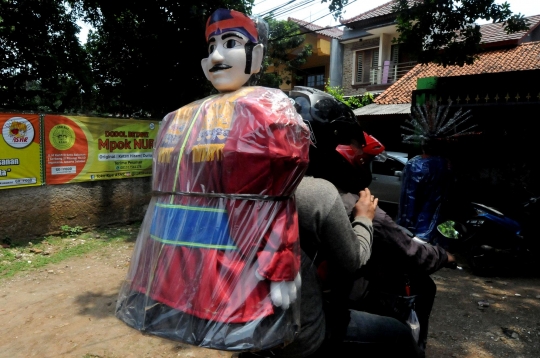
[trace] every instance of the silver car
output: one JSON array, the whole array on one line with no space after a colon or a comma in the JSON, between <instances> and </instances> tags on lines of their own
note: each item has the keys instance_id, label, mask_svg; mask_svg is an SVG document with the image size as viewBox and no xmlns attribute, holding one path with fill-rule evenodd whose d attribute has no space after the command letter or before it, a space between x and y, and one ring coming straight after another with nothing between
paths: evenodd
<instances>
[{"instance_id":1,"label":"silver car","mask_svg":"<svg viewBox=\"0 0 540 358\"><path fill-rule=\"evenodd\" d=\"M386 151L387 158L384 162L378 161L374 161L371 163L372 175L372 182L369 188L371 192L375 197L379 198L379 202L394 204L398 205L399 201L401 188L403 169L408 160L408 156L407 153Z\"/></svg>"}]
</instances>

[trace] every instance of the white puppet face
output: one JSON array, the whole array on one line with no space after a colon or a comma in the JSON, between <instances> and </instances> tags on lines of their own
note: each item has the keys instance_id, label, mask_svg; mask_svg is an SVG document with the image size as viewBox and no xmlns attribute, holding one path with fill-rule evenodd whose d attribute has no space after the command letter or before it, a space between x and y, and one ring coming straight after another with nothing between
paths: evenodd
<instances>
[{"instance_id":1,"label":"white puppet face","mask_svg":"<svg viewBox=\"0 0 540 358\"><path fill-rule=\"evenodd\" d=\"M260 44L253 47L252 54L252 63L246 74L246 63L247 59L245 46L248 42L248 38L236 31L229 31L209 38L208 45L209 56L201 61L203 70L207 78L219 92L228 92L237 90L247 82L251 75L260 71L263 54L263 46Z\"/></svg>"}]
</instances>

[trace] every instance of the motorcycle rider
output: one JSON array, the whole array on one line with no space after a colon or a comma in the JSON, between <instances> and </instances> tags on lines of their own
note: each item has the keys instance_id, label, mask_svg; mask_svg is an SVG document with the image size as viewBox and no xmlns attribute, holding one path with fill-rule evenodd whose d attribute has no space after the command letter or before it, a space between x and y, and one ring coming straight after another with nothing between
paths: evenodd
<instances>
[{"instance_id":1,"label":"motorcycle rider","mask_svg":"<svg viewBox=\"0 0 540 358\"><path fill-rule=\"evenodd\" d=\"M455 257L440 247L427 245L396 224L383 210L377 208L373 219L374 235L371 258L362 269L362 277L356 280L350 294L349 307L378 314L389 315L403 319L400 315L392 314L399 307L388 307L382 300L381 292L395 294L395 297L411 297L409 304L413 303L420 322L420 336L418 342L419 347L424 351L427 339L428 323L437 287L429 275L443 267L455 265ZM289 96L295 99L297 109L312 130L312 135L315 139L315 147L310 147L310 162L307 174L330 181L338 188L347 212L351 214L351 209L358 197L356 193L363 188L368 187L371 182L370 162L379 154L383 153L384 148L380 142L366 134L362 152L353 147L341 145L336 148L328 136L336 135L331 126L344 126L336 123L345 118L350 122L357 122L353 112L326 93L311 88L295 87ZM335 112L345 111L342 118L336 120ZM405 292L407 283L411 292Z\"/></svg>"},{"instance_id":2,"label":"motorcycle rider","mask_svg":"<svg viewBox=\"0 0 540 358\"><path fill-rule=\"evenodd\" d=\"M295 194L300 228L302 290L301 295L301 324L300 331L294 341L286 347L253 353L241 353L238 357L325 357L332 353L343 357L361 355L365 357L382 356L420 357L424 354L417 345L408 326L394 318L348 309L347 305L348 291L371 249L371 239L368 244L358 236L354 238L349 218L335 184L360 193L360 200L353 203L354 217L352 225L357 232L360 226L372 233L371 225L366 225L366 219L359 216L359 207L365 206L365 199L371 196L363 180L371 174L368 169L364 176L358 176L359 172L367 169L362 166L355 167L341 161L342 155L335 149L338 145L342 151L361 153L361 148L366 145L364 134L350 109L326 94L316 100L307 93L313 89L305 89L298 93L299 87L295 87L299 96L294 97L297 110L311 127L313 145L310 149L310 164L306 175L299 185ZM324 295L318 274L318 265L327 261L333 284L330 296ZM363 214L372 219L374 215L377 199L373 198L372 206ZM342 180L343 175L352 177L351 183ZM324 172L329 180L320 179ZM353 243L360 241L360 245Z\"/></svg>"}]
</instances>

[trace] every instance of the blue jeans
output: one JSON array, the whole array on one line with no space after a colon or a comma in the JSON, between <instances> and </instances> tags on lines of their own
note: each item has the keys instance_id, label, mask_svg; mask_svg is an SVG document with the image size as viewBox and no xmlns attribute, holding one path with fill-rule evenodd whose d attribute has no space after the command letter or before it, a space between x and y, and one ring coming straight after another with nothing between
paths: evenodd
<instances>
[{"instance_id":1,"label":"blue jeans","mask_svg":"<svg viewBox=\"0 0 540 358\"><path fill-rule=\"evenodd\" d=\"M364 312L350 310L350 321L342 342L325 347L328 353L336 352L340 352L343 357L394 357L405 358L409 357L413 358L425 356L423 351L419 348L411 333L410 328L405 324L393 318L384 316L380 316Z\"/></svg>"},{"instance_id":2,"label":"blue jeans","mask_svg":"<svg viewBox=\"0 0 540 358\"><path fill-rule=\"evenodd\" d=\"M345 358L352 357L371 358L388 357L392 358L396 357L403 358L420 358L425 356L424 352L419 348L412 335L409 327L394 318L372 314L365 312L350 310L350 320L343 337L338 340L326 340L322 345L315 353L303 358L319 358L336 357ZM249 353L239 353L238 358L282 357L276 354L274 353L265 354L265 352Z\"/></svg>"}]
</instances>

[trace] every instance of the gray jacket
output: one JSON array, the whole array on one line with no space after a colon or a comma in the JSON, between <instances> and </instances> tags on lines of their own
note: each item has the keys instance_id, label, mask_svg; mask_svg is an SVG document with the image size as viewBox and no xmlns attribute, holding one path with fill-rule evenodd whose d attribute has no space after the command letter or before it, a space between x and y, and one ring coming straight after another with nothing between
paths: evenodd
<instances>
[{"instance_id":1,"label":"gray jacket","mask_svg":"<svg viewBox=\"0 0 540 358\"><path fill-rule=\"evenodd\" d=\"M301 358L313 353L322 343L325 337L325 321L322 303L322 290L317 275L317 268L314 261L318 255L324 254L325 258L339 266L341 270L352 273L362 267L368 260L370 256L373 237L373 229L371 221L364 217L356 217L351 224L339 194L335 186L326 180L310 177L304 177L298 187L295 195L300 227L300 241L302 250L301 273L302 278L301 297L301 326L300 331L294 342L284 348L272 350L270 356L294 358Z\"/></svg>"}]
</instances>

